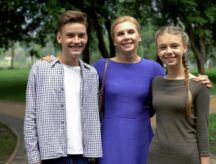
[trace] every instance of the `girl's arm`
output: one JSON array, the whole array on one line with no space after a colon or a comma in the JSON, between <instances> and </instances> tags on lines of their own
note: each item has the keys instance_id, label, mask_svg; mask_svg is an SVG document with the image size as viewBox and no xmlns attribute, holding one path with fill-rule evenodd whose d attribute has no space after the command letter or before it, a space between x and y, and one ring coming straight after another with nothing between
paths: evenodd
<instances>
[{"instance_id":1,"label":"girl's arm","mask_svg":"<svg viewBox=\"0 0 216 164\"><path fill-rule=\"evenodd\" d=\"M201 164L209 164L209 157L201 156L200 158Z\"/></svg>"}]
</instances>

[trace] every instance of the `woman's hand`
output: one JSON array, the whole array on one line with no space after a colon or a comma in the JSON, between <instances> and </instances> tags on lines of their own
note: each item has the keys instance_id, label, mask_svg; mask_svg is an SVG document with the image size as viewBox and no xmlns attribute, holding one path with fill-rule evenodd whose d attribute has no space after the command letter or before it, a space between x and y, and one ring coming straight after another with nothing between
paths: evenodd
<instances>
[{"instance_id":1,"label":"woman's hand","mask_svg":"<svg viewBox=\"0 0 216 164\"><path fill-rule=\"evenodd\" d=\"M52 59L50 54L47 55L40 59L43 60L44 60L50 63L51 61L52 63Z\"/></svg>"},{"instance_id":2,"label":"woman's hand","mask_svg":"<svg viewBox=\"0 0 216 164\"><path fill-rule=\"evenodd\" d=\"M207 75L202 75L200 74L194 78L195 81L200 82L200 83L205 85L206 87L210 89L211 87L212 89L213 85L211 81L209 79Z\"/></svg>"}]
</instances>

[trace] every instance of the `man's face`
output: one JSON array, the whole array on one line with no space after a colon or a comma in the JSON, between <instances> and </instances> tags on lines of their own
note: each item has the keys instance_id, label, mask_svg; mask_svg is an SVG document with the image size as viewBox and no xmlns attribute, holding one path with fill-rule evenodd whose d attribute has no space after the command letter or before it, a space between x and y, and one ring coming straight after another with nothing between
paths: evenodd
<instances>
[{"instance_id":1,"label":"man's face","mask_svg":"<svg viewBox=\"0 0 216 164\"><path fill-rule=\"evenodd\" d=\"M61 31L57 33L57 39L58 43L62 45L62 52L64 56L75 58L79 58L84 49L88 39L86 26L80 23L68 23L62 27Z\"/></svg>"}]
</instances>

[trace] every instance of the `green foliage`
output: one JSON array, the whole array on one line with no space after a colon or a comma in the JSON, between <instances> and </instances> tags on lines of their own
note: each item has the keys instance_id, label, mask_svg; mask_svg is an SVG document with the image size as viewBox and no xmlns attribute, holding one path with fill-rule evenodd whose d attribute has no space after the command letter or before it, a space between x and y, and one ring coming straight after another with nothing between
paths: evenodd
<instances>
[{"instance_id":1,"label":"green foliage","mask_svg":"<svg viewBox=\"0 0 216 164\"><path fill-rule=\"evenodd\" d=\"M159 26L167 24L182 24L188 32L192 32L198 46L196 47L202 47L197 43L201 40L200 37L205 38L201 41L205 43L206 58L211 57L215 60L216 56L214 49L212 48L216 39L216 5L213 0L209 0L204 3L200 0L120 0L107 0L103 1L99 0L92 1L86 0L77 0L73 1L67 0L49 0L45 1L39 0L18 0L12 1L0 0L1 9L0 14L0 28L2 32L0 35L0 44L3 47L8 47L18 40L21 42L25 41L27 46L32 46L27 43L35 42L41 45L41 47L46 47L46 43L51 41L55 48L54 53L58 48L55 37L56 27L56 23L60 14L69 9L81 10L87 13L89 22L89 46L86 48L93 54L93 57L98 56L94 54L105 56L106 53L114 55L114 47L112 44L110 36L110 30L111 22L117 17L121 15L131 15L138 19L142 28L142 35L143 39L139 51L142 56L153 59L155 55L153 34L155 30ZM149 26L149 21L152 24Z\"/></svg>"},{"instance_id":2,"label":"green foliage","mask_svg":"<svg viewBox=\"0 0 216 164\"><path fill-rule=\"evenodd\" d=\"M154 14L152 15L154 16L153 20L155 21L155 25L162 26L162 25L171 24L178 25L184 28L188 34L190 38L191 42L191 47L194 54L195 55L199 70L202 73L204 73L204 64L211 55L216 57L216 53L212 51L216 44L216 20L215 22L216 16L216 3L212 0L208 0L204 3L200 0L155 0L155 7L153 7Z\"/></svg>"},{"instance_id":3,"label":"green foliage","mask_svg":"<svg viewBox=\"0 0 216 164\"><path fill-rule=\"evenodd\" d=\"M210 115L209 116L209 120L208 118L209 122L209 136L210 148L210 152L215 155L216 155L216 115L215 113Z\"/></svg>"},{"instance_id":4,"label":"green foliage","mask_svg":"<svg viewBox=\"0 0 216 164\"><path fill-rule=\"evenodd\" d=\"M213 85L213 86L210 91L212 94L216 95L216 67L212 68L209 70L208 68L206 71L207 76L208 75L210 80L212 81Z\"/></svg>"},{"instance_id":5,"label":"green foliage","mask_svg":"<svg viewBox=\"0 0 216 164\"><path fill-rule=\"evenodd\" d=\"M37 34L40 29L42 29L44 24L44 15L48 15L45 13L47 13L45 3L40 0L18 0L14 1L0 0L0 4L1 8L0 13L0 28L2 32L0 34L0 43L3 47L7 47L17 41L21 39L22 40L26 40L33 39L35 34Z\"/></svg>"},{"instance_id":6,"label":"green foliage","mask_svg":"<svg viewBox=\"0 0 216 164\"><path fill-rule=\"evenodd\" d=\"M0 146L1 144L0 149L0 163L3 163L9 158L13 151L16 145L16 137L14 133L6 126L4 124L0 123Z\"/></svg>"},{"instance_id":7,"label":"green foliage","mask_svg":"<svg viewBox=\"0 0 216 164\"><path fill-rule=\"evenodd\" d=\"M141 33L142 39L138 53L143 57L146 58L150 59L155 60L157 55L156 54L155 40L154 35L156 30L155 27L152 22L152 18L151 20L150 18L145 21L146 22L140 22L142 23L141 26Z\"/></svg>"}]
</instances>

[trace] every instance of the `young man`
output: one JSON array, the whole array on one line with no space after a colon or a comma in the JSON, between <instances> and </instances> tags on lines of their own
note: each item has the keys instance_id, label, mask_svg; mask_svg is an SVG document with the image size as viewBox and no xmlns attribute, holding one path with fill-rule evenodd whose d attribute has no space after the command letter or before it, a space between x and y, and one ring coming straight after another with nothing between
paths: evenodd
<instances>
[{"instance_id":1,"label":"young man","mask_svg":"<svg viewBox=\"0 0 216 164\"><path fill-rule=\"evenodd\" d=\"M79 58L84 49L88 39L87 32L87 27L86 14L78 11L67 11L60 16L58 24L57 41L62 46L61 55L57 58L53 58L51 63L41 60L34 64L30 72L28 82L26 96L26 108L24 124L24 138L29 164L41 163L46 164L64 164L68 163L77 164L88 164L88 158L97 158L102 156L100 125L98 109L98 76L95 69L81 60Z\"/></svg>"}]
</instances>

